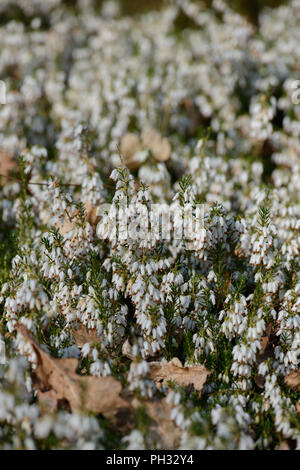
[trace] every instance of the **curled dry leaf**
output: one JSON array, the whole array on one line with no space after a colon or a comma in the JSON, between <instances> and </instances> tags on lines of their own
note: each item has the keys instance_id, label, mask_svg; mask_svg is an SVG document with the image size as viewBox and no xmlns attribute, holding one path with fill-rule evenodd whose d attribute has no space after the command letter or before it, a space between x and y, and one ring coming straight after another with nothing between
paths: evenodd
<instances>
[{"instance_id":1,"label":"curled dry leaf","mask_svg":"<svg viewBox=\"0 0 300 470\"><path fill-rule=\"evenodd\" d=\"M44 392L41 390L37 390L37 397L39 402L41 406L42 412L44 409L47 413L48 412L54 413L57 409L58 404L59 400L57 392L52 389Z\"/></svg>"},{"instance_id":2,"label":"curled dry leaf","mask_svg":"<svg viewBox=\"0 0 300 470\"><path fill-rule=\"evenodd\" d=\"M124 160L124 164L131 170L134 171L140 167L141 163L135 155L141 150L141 146L139 138L135 134L129 133L122 137L120 144L120 149L122 156Z\"/></svg>"},{"instance_id":3,"label":"curled dry leaf","mask_svg":"<svg viewBox=\"0 0 300 470\"><path fill-rule=\"evenodd\" d=\"M93 228L95 230L100 219L99 215L98 214L97 208L93 206L88 202L85 202L84 206L86 218L87 221Z\"/></svg>"},{"instance_id":4,"label":"curled dry leaf","mask_svg":"<svg viewBox=\"0 0 300 470\"><path fill-rule=\"evenodd\" d=\"M76 345L80 348L82 348L84 344L89 343L95 343L99 342L100 338L97 334L96 330L88 330L85 325L81 325L76 329L71 330L71 334L74 339Z\"/></svg>"},{"instance_id":5,"label":"curled dry leaf","mask_svg":"<svg viewBox=\"0 0 300 470\"><path fill-rule=\"evenodd\" d=\"M167 138L163 138L156 130L150 128L143 132L141 140L134 134L130 133L123 136L120 143L120 150L125 164L130 170L134 171L138 169L145 160L147 156L147 150L151 150L156 160L160 162L164 162L170 158L171 148Z\"/></svg>"},{"instance_id":6,"label":"curled dry leaf","mask_svg":"<svg viewBox=\"0 0 300 470\"><path fill-rule=\"evenodd\" d=\"M59 229L60 234L63 235L64 235L69 232L75 228L75 224L70 221L66 216L63 223L59 222L54 226L58 229Z\"/></svg>"},{"instance_id":7,"label":"curled dry leaf","mask_svg":"<svg viewBox=\"0 0 300 470\"><path fill-rule=\"evenodd\" d=\"M170 380L175 382L179 385L184 386L193 385L200 395L203 387L210 372L202 365L197 365L188 367L184 367L181 362L178 358L173 358L169 363L165 363L155 362L150 363L150 377L157 385L161 385L165 384Z\"/></svg>"},{"instance_id":8,"label":"curled dry leaf","mask_svg":"<svg viewBox=\"0 0 300 470\"><path fill-rule=\"evenodd\" d=\"M132 353L132 348L131 344L130 344L128 339L126 339L122 346L122 354L126 357L132 360L134 359L134 357Z\"/></svg>"},{"instance_id":9,"label":"curled dry leaf","mask_svg":"<svg viewBox=\"0 0 300 470\"><path fill-rule=\"evenodd\" d=\"M157 443L155 444L162 449L177 449L180 442L180 438L182 433L181 429L177 427L171 419L171 414L172 408L170 404L165 399L149 402L146 403L146 410L148 415L150 419L149 432L151 440Z\"/></svg>"},{"instance_id":10,"label":"curled dry leaf","mask_svg":"<svg viewBox=\"0 0 300 470\"><path fill-rule=\"evenodd\" d=\"M69 406L71 411L77 411L88 410L96 413L100 413L114 422L123 414L129 415L129 403L119 396L122 390L121 383L111 376L103 377L81 376L76 373L78 365L77 359L70 358L66 359L55 359L41 349L37 342L23 325L19 325L17 329L20 334L29 342L34 350L37 357L37 367L34 373L34 384L44 404L48 400L52 409L57 406L58 401L65 401Z\"/></svg>"},{"instance_id":11,"label":"curled dry leaf","mask_svg":"<svg viewBox=\"0 0 300 470\"><path fill-rule=\"evenodd\" d=\"M298 371L293 372L285 377L284 382L285 380L286 385L292 388L297 388L295 389L300 390L300 370L296 370Z\"/></svg>"},{"instance_id":12,"label":"curled dry leaf","mask_svg":"<svg viewBox=\"0 0 300 470\"><path fill-rule=\"evenodd\" d=\"M142 139L144 147L150 149L156 159L161 162L164 162L170 158L171 148L167 138L162 138L158 132L153 129L146 129L142 135Z\"/></svg>"},{"instance_id":13,"label":"curled dry leaf","mask_svg":"<svg viewBox=\"0 0 300 470\"><path fill-rule=\"evenodd\" d=\"M16 161L13 159L11 155L4 151L5 152L0 152L0 173L2 176L2 180L5 185L8 181L8 177L10 173L17 165Z\"/></svg>"},{"instance_id":14,"label":"curled dry leaf","mask_svg":"<svg viewBox=\"0 0 300 470\"><path fill-rule=\"evenodd\" d=\"M85 216L86 220L93 228L95 230L100 219L97 213L97 208L92 206L90 203L86 202L84 204ZM59 222L56 224L56 228L58 228L61 235L64 235L72 230L76 227L76 217L79 213L79 211L75 211L78 213L75 213L72 219L72 221L67 217L66 216L63 223Z\"/></svg>"},{"instance_id":15,"label":"curled dry leaf","mask_svg":"<svg viewBox=\"0 0 300 470\"><path fill-rule=\"evenodd\" d=\"M195 133L199 127L201 119L201 117L198 109L193 100L189 98L183 98L180 103L183 108L184 108L186 115L188 119L189 125L187 129L188 134L191 135L195 134Z\"/></svg>"},{"instance_id":16,"label":"curled dry leaf","mask_svg":"<svg viewBox=\"0 0 300 470\"><path fill-rule=\"evenodd\" d=\"M256 358L257 366L269 358L274 357L274 346L272 343L271 339L272 329L271 325L268 325L266 329L266 335L261 338L261 346L260 350L257 354ZM264 387L265 381L265 377L259 374L256 374L255 379L255 381L258 387L263 389Z\"/></svg>"},{"instance_id":17,"label":"curled dry leaf","mask_svg":"<svg viewBox=\"0 0 300 470\"><path fill-rule=\"evenodd\" d=\"M283 441L277 446L276 450L290 450L290 448L287 442L288 441Z\"/></svg>"}]
</instances>

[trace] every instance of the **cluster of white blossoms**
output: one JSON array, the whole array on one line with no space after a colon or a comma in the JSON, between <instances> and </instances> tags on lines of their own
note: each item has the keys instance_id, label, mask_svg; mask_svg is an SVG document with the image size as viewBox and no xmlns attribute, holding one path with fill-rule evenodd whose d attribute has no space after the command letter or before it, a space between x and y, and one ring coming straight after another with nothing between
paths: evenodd
<instances>
[{"instance_id":1,"label":"cluster of white blossoms","mask_svg":"<svg viewBox=\"0 0 300 470\"><path fill-rule=\"evenodd\" d=\"M263 9L256 27L221 0L214 0L210 8L190 0L169 0L161 10L127 17L118 1L4 0L0 6L0 79L6 80L7 100L0 110L0 338L7 357L0 365L0 448L48 449L59 448L91 449L160 447L139 419L118 433L110 429L103 416L82 411L70 412L68 403L59 403L56 411L43 408L31 377L38 365L37 352L21 332L25 327L47 353L57 359L77 358L80 375L117 378L127 393L145 407L163 398L172 409L170 419L181 435L175 447L185 449L273 449L285 445L300 450L299 388L288 388L285 377L300 370L300 104L295 98L295 82L300 79L300 0L295 0L275 10ZM210 371L200 397L191 386L185 387L165 381L159 387L151 378L151 362L164 364L176 356L186 367L201 363Z\"/></svg>"}]
</instances>

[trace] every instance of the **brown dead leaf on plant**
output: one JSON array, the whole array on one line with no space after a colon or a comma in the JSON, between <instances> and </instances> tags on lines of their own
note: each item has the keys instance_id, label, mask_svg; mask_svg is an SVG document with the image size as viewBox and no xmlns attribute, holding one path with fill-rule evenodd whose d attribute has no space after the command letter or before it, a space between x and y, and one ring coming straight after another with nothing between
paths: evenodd
<instances>
[{"instance_id":1,"label":"brown dead leaf on plant","mask_svg":"<svg viewBox=\"0 0 300 470\"><path fill-rule=\"evenodd\" d=\"M150 363L150 377L158 386L165 384L169 381L173 381L179 385L184 386L193 385L200 395L203 387L210 372L203 365L199 365L184 367L181 362L178 358L173 358L170 362L166 363L154 362Z\"/></svg>"}]
</instances>

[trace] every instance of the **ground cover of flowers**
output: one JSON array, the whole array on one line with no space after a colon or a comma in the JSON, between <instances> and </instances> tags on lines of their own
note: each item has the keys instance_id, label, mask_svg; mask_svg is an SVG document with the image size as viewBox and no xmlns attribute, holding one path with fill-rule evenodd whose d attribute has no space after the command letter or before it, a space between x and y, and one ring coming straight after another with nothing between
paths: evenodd
<instances>
[{"instance_id":1,"label":"ground cover of flowers","mask_svg":"<svg viewBox=\"0 0 300 470\"><path fill-rule=\"evenodd\" d=\"M0 5L0 78L6 84L6 103L0 105L0 397L0 449L170 449L294 449L300 447L299 357L300 349L300 95L294 85L300 78L300 0L295 0L275 10L263 10L256 27L219 0L208 8L190 0L170 1L160 10L132 16L121 14L118 2L3 0ZM170 238L141 229L154 204L171 209ZM182 209L188 208L193 222L198 205L205 208L202 228L184 230L182 237L173 237ZM121 207L133 228L125 238L113 224L114 215Z\"/></svg>"}]
</instances>

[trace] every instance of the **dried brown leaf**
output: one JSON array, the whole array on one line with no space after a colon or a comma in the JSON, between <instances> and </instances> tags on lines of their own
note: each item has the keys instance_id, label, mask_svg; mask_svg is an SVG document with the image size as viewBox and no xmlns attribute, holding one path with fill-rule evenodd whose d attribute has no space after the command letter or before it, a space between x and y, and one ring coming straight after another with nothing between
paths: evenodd
<instances>
[{"instance_id":1,"label":"dried brown leaf","mask_svg":"<svg viewBox=\"0 0 300 470\"><path fill-rule=\"evenodd\" d=\"M149 433L152 441L156 441L161 449L174 449L178 448L182 431L181 429L177 427L170 417L172 409L171 405L165 399L149 402L146 403L146 409L147 413L150 418Z\"/></svg>"},{"instance_id":2,"label":"dried brown leaf","mask_svg":"<svg viewBox=\"0 0 300 470\"><path fill-rule=\"evenodd\" d=\"M257 367L262 362L266 360L271 357L274 357L274 346L271 341L272 329L271 325L268 325L266 329L266 334L265 336L261 338L261 347L256 357ZM265 381L265 377L259 374L256 374L255 379L255 381L258 387L263 389L264 387Z\"/></svg>"},{"instance_id":3,"label":"dried brown leaf","mask_svg":"<svg viewBox=\"0 0 300 470\"><path fill-rule=\"evenodd\" d=\"M94 230L95 230L100 219L100 218L97 213L97 208L93 206L90 203L86 202L84 203L85 215L86 221L92 226ZM76 228L76 217L79 213L79 211L75 211L77 212L73 215L72 221L67 217L64 218L64 222L63 223L59 222L56 224L56 228L58 228L61 235L64 235L69 232L75 228Z\"/></svg>"},{"instance_id":4,"label":"dried brown leaf","mask_svg":"<svg viewBox=\"0 0 300 470\"><path fill-rule=\"evenodd\" d=\"M19 325L18 330L31 345L35 352L37 357L37 367L35 371L35 386L42 392L54 391L51 394L43 397L52 400L51 406L53 407L53 401L66 400L70 407L71 411L87 410L102 414L109 419L114 419L119 413L129 412L129 404L120 395L122 388L121 383L111 376L105 377L81 376L75 372L78 366L78 360L71 358L63 359L57 359L53 358L40 348L37 342L23 325Z\"/></svg>"},{"instance_id":5,"label":"dried brown leaf","mask_svg":"<svg viewBox=\"0 0 300 470\"><path fill-rule=\"evenodd\" d=\"M2 180L5 185L8 181L8 177L10 173L17 165L16 161L7 152L3 151L4 152L0 152L0 173L2 176Z\"/></svg>"},{"instance_id":6,"label":"dried brown leaf","mask_svg":"<svg viewBox=\"0 0 300 470\"><path fill-rule=\"evenodd\" d=\"M287 386L292 387L290 388L295 388L298 390L300 390L300 370L297 370L286 376L284 380Z\"/></svg>"},{"instance_id":7,"label":"dried brown leaf","mask_svg":"<svg viewBox=\"0 0 300 470\"><path fill-rule=\"evenodd\" d=\"M93 228L95 230L100 219L99 214L98 216L97 208L93 206L88 202L85 202L84 206L86 218L87 221Z\"/></svg>"},{"instance_id":8,"label":"dried brown leaf","mask_svg":"<svg viewBox=\"0 0 300 470\"><path fill-rule=\"evenodd\" d=\"M132 354L132 348L131 344L130 344L128 339L126 339L122 346L122 352L123 356L124 356L132 360L136 357Z\"/></svg>"},{"instance_id":9,"label":"dried brown leaf","mask_svg":"<svg viewBox=\"0 0 300 470\"><path fill-rule=\"evenodd\" d=\"M129 133L122 137L120 144L120 148L121 154L124 160L124 164L131 170L134 171L140 167L141 163L135 155L141 150L141 146L139 138L135 134Z\"/></svg>"},{"instance_id":10,"label":"dried brown leaf","mask_svg":"<svg viewBox=\"0 0 300 470\"><path fill-rule=\"evenodd\" d=\"M151 150L156 159L161 162L164 162L169 159L171 151L170 144L166 138L162 138L160 134L156 130L152 129L148 129L143 132L142 137L143 145L147 148Z\"/></svg>"},{"instance_id":11,"label":"dried brown leaf","mask_svg":"<svg viewBox=\"0 0 300 470\"><path fill-rule=\"evenodd\" d=\"M189 98L183 98L180 103L183 107L185 110L189 123L189 125L187 129L187 133L190 135L194 135L198 128L201 121L201 117L197 108L197 107L193 101Z\"/></svg>"},{"instance_id":12,"label":"dried brown leaf","mask_svg":"<svg viewBox=\"0 0 300 470\"><path fill-rule=\"evenodd\" d=\"M161 384L161 385L165 384L170 380L174 381L179 385L184 386L193 385L200 395L203 387L210 372L203 365L199 365L184 367L181 362L178 358L173 358L169 363L165 363L155 362L150 363L150 377L157 385Z\"/></svg>"},{"instance_id":13,"label":"dried brown leaf","mask_svg":"<svg viewBox=\"0 0 300 470\"><path fill-rule=\"evenodd\" d=\"M71 330L71 334L75 341L75 344L80 348L82 348L84 344L89 343L96 343L100 340L98 335L97 334L96 330L87 330L86 326L82 325L80 325L77 329Z\"/></svg>"},{"instance_id":14,"label":"dried brown leaf","mask_svg":"<svg viewBox=\"0 0 300 470\"><path fill-rule=\"evenodd\" d=\"M147 435L150 439L150 443L156 447L154 448L169 449L174 449L178 448L182 431L174 422L171 417L172 406L168 403L166 398L160 399L156 399L140 402L136 397L132 401L133 408L136 409L143 406L148 417L149 418L147 430Z\"/></svg>"},{"instance_id":15,"label":"dried brown leaf","mask_svg":"<svg viewBox=\"0 0 300 470\"><path fill-rule=\"evenodd\" d=\"M70 221L66 216L63 223L59 222L55 225L58 230L59 228L59 231L61 235L64 235L69 232L75 228L75 224Z\"/></svg>"}]
</instances>

